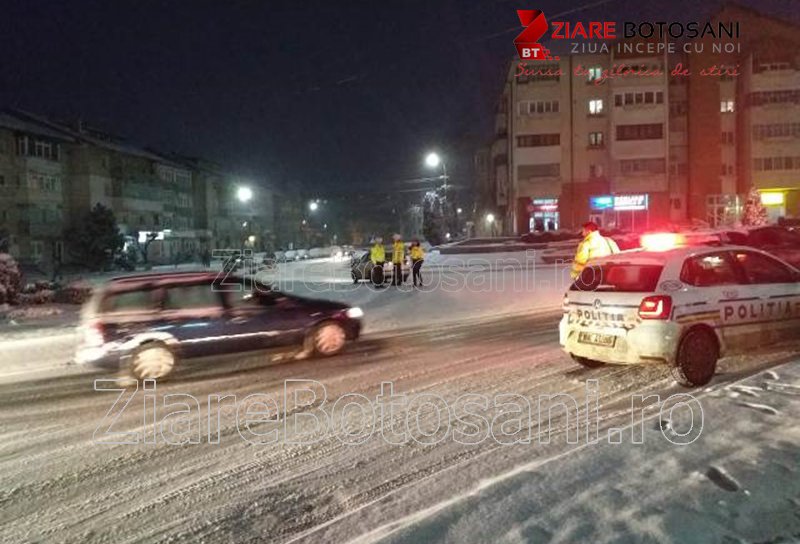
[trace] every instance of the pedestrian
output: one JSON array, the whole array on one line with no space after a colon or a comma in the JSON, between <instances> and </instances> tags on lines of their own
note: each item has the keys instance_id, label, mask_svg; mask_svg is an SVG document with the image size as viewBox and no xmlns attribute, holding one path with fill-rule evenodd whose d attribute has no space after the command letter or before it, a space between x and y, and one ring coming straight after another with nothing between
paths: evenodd
<instances>
[{"instance_id":1,"label":"pedestrian","mask_svg":"<svg viewBox=\"0 0 800 544\"><path fill-rule=\"evenodd\" d=\"M207 247L204 247L201 254L202 263L205 268L209 268L211 263L211 258L210 253Z\"/></svg>"},{"instance_id":2,"label":"pedestrian","mask_svg":"<svg viewBox=\"0 0 800 544\"><path fill-rule=\"evenodd\" d=\"M396 233L393 237L393 249L392 253L393 273L392 284L398 286L403 283L403 278L402 267L405 257L405 246L402 240L402 236Z\"/></svg>"},{"instance_id":3,"label":"pedestrian","mask_svg":"<svg viewBox=\"0 0 800 544\"><path fill-rule=\"evenodd\" d=\"M383 243L383 239L380 237L375 237L373 246L370 251L370 259L373 265L370 272L370 278L374 285L383 286L384 276L385 250Z\"/></svg>"},{"instance_id":4,"label":"pedestrian","mask_svg":"<svg viewBox=\"0 0 800 544\"><path fill-rule=\"evenodd\" d=\"M582 228L582 239L578 246L572 267L571 276L573 280L578 278L589 261L597 258L619 253L619 248L613 239L602 236L598 229L598 225L593 222L586 222Z\"/></svg>"},{"instance_id":5,"label":"pedestrian","mask_svg":"<svg viewBox=\"0 0 800 544\"><path fill-rule=\"evenodd\" d=\"M421 268L424 262L424 251L417 239L411 242L410 251L410 256L412 264L412 273L413 285L416 287L418 283L421 288L423 285L421 274Z\"/></svg>"}]
</instances>

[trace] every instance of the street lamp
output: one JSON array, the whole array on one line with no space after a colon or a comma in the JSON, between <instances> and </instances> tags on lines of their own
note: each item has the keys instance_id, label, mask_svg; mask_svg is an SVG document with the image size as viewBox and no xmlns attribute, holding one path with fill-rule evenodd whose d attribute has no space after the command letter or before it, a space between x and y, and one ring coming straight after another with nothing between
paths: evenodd
<instances>
[{"instance_id":1,"label":"street lamp","mask_svg":"<svg viewBox=\"0 0 800 544\"><path fill-rule=\"evenodd\" d=\"M489 226L491 235L493 238L494 234L494 228L495 218L494 214L490 213L487 213L485 217L486 221Z\"/></svg>"},{"instance_id":2,"label":"street lamp","mask_svg":"<svg viewBox=\"0 0 800 544\"><path fill-rule=\"evenodd\" d=\"M237 191L237 197L240 202L245 203L251 200L253 196L253 192L250 188L245 186L240 186Z\"/></svg>"},{"instance_id":3,"label":"street lamp","mask_svg":"<svg viewBox=\"0 0 800 544\"><path fill-rule=\"evenodd\" d=\"M459 207L460 208L457 208L456 212L457 214L461 214L463 210Z\"/></svg>"},{"instance_id":4,"label":"street lamp","mask_svg":"<svg viewBox=\"0 0 800 544\"><path fill-rule=\"evenodd\" d=\"M318 202L314 201L312 201L309 203L309 207L310 211L314 212L315 211L319 208L319 206Z\"/></svg>"},{"instance_id":5,"label":"street lamp","mask_svg":"<svg viewBox=\"0 0 800 544\"><path fill-rule=\"evenodd\" d=\"M425 161L427 166L431 168L437 168L441 163L442 169L442 175L444 182L444 190L446 196L447 186L447 181L446 164L437 153L431 152L426 156Z\"/></svg>"}]
</instances>

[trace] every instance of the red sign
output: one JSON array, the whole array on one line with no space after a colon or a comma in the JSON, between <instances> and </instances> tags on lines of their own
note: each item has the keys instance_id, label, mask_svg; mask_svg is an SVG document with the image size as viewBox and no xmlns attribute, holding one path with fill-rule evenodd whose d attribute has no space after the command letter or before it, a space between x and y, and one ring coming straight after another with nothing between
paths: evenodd
<instances>
[{"instance_id":1,"label":"red sign","mask_svg":"<svg viewBox=\"0 0 800 544\"><path fill-rule=\"evenodd\" d=\"M514 42L520 59L525 60L552 60L549 50L545 48L538 42L548 30L548 24L543 13L539 10L517 10L517 12L520 22L525 29L515 38Z\"/></svg>"}]
</instances>

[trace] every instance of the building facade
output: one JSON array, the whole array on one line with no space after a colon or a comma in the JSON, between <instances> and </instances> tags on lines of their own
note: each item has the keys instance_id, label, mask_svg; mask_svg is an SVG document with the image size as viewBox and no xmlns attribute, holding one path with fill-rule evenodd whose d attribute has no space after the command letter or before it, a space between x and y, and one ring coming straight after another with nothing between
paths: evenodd
<instances>
[{"instance_id":1,"label":"building facade","mask_svg":"<svg viewBox=\"0 0 800 544\"><path fill-rule=\"evenodd\" d=\"M743 195L754 185L759 191L772 219L799 217L800 176L800 46L796 26L732 5L719 12L715 20L748 20L747 33L731 53L715 52L712 42L704 43L703 53L651 54L634 42L613 44L606 53L566 55L549 62L511 63L495 119L506 128L497 130L489 147L494 155L487 183L498 189L493 208L503 211L504 231L509 234L577 227L589 219L609 228L644 229L670 223L704 222L713 225L735 223L741 214ZM606 77L621 67L634 68L639 75L627 77ZM688 67L692 76L675 76L672 71ZM715 75L701 76L700 71L716 66ZM508 191L502 192L505 171Z\"/></svg>"},{"instance_id":2,"label":"building facade","mask_svg":"<svg viewBox=\"0 0 800 544\"><path fill-rule=\"evenodd\" d=\"M7 111L0 114L0 240L23 264L49 271L72 260L64 232L98 203L111 209L128 244L141 248L147 242L147 258L150 263L172 263L196 259L205 250L248 247L258 250L266 246L274 226L272 191L251 181L246 183L252 189L253 198L245 204L237 199L237 189L246 182L209 162L166 154L129 144L120 138L85 126L57 123L25 112Z\"/></svg>"}]
</instances>

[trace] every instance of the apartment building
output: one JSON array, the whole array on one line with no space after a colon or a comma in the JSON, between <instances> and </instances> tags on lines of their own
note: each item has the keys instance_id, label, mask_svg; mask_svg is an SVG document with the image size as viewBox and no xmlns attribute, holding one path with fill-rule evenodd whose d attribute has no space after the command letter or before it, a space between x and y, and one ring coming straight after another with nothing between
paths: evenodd
<instances>
[{"instance_id":1,"label":"apartment building","mask_svg":"<svg viewBox=\"0 0 800 544\"><path fill-rule=\"evenodd\" d=\"M15 255L28 255L33 261L48 258L60 259L65 255L62 225L68 213L69 204L65 197L67 163L65 149L76 141L62 133L4 113L0 113L0 236L4 245Z\"/></svg>"},{"instance_id":2,"label":"apartment building","mask_svg":"<svg viewBox=\"0 0 800 544\"><path fill-rule=\"evenodd\" d=\"M704 44L703 53L642 55L633 43L612 47L608 53L564 55L557 61L529 63L524 70L517 61L510 65L501 99L508 116L495 118L506 123L506 131L497 131L488 147L499 154L485 181L499 188L500 166L508 173L507 197L495 201L495 209L504 208L504 232L513 233L576 227L589 219L608 227L641 228L699 220L715 225L735 222L740 214L744 194L755 184L772 218L800 216L798 193L800 180L800 51L796 26L732 5L718 13L717 20L748 20L747 33L736 52L715 54L711 42ZM622 65L636 69L643 75L606 78L602 75ZM693 72L691 77L670 77L670 73L679 63ZM700 71L713 65L723 69L721 76L699 76Z\"/></svg>"},{"instance_id":3,"label":"apartment building","mask_svg":"<svg viewBox=\"0 0 800 544\"><path fill-rule=\"evenodd\" d=\"M203 249L241 247L262 248L273 227L272 192L253 188L254 199L245 205L236 198L236 190L243 182L209 162L162 153L129 144L124 139L80 124L72 125L58 123L25 112L9 111L0 114L0 230L11 252L25 264L51 270L56 263L70 262L69 246L64 237L65 229L99 202L114 212L121 232L131 244L155 238L148 246L148 259L156 264L189 259Z\"/></svg>"},{"instance_id":4,"label":"apartment building","mask_svg":"<svg viewBox=\"0 0 800 544\"><path fill-rule=\"evenodd\" d=\"M800 47L799 26L782 19L769 17L749 8L731 4L725 7L713 20L741 20L747 22L742 33L740 51L716 54L711 47L705 47L703 53L692 55L692 62L697 67L714 64L737 68L741 75L734 78L693 78L689 86L689 140L699 144L690 146L690 215L713 222L728 219L740 209L743 195L753 186L758 189L773 221L781 217L796 218L800 215L800 159Z\"/></svg>"}]
</instances>

